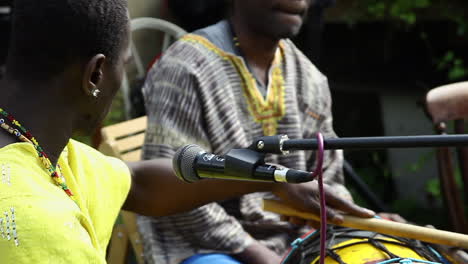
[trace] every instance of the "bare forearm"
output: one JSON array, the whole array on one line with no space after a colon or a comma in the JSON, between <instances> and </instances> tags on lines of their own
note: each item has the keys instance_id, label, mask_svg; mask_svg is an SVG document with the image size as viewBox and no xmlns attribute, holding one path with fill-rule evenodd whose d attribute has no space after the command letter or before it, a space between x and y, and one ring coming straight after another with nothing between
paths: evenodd
<instances>
[{"instance_id":1,"label":"bare forearm","mask_svg":"<svg viewBox=\"0 0 468 264\"><path fill-rule=\"evenodd\" d=\"M279 264L282 258L273 251L259 243L258 241L253 241L255 242L248 247L242 252L238 254L232 255L242 263L251 264Z\"/></svg>"},{"instance_id":2,"label":"bare forearm","mask_svg":"<svg viewBox=\"0 0 468 264\"><path fill-rule=\"evenodd\" d=\"M130 193L124 206L124 209L136 212L140 214L152 216L161 216L184 212L208 203L240 196L247 193L262 191L273 191L276 187L274 183L249 182L239 181L217 180L204 180L194 183L189 184L182 181L177 178L172 169L172 163L170 159L159 159L134 163L130 163L129 166L132 172L132 185Z\"/></svg>"},{"instance_id":3,"label":"bare forearm","mask_svg":"<svg viewBox=\"0 0 468 264\"><path fill-rule=\"evenodd\" d=\"M161 216L174 214L190 210L211 202L223 200L254 192L271 191L290 205L302 210L313 212L319 212L317 182L297 184L252 182L242 181L214 180L204 180L189 184L178 179L172 169L172 163L170 159L160 159L128 164L132 174L132 184L130 192L124 205L124 209L148 216ZM336 221L343 220L340 212L330 209L333 207L343 212L362 217L374 217L374 212L362 208L339 196L327 187L326 192L327 202L330 207L327 210L329 219Z\"/></svg>"}]
</instances>

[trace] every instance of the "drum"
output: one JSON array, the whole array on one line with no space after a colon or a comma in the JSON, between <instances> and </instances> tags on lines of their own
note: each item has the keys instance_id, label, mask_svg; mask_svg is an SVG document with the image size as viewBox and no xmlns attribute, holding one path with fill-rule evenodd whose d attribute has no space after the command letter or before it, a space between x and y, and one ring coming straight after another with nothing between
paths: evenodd
<instances>
[{"instance_id":1,"label":"drum","mask_svg":"<svg viewBox=\"0 0 468 264\"><path fill-rule=\"evenodd\" d=\"M327 233L327 256L324 263L331 264L374 264L403 263L407 264L414 263L440 263L447 264L451 263L443 256L427 244L416 240L409 239L385 235L369 231L365 231L342 227L333 226L329 226ZM319 248L320 240L320 235L318 231L309 233L293 242L289 251L286 255L282 263L285 264L318 264L320 256Z\"/></svg>"}]
</instances>

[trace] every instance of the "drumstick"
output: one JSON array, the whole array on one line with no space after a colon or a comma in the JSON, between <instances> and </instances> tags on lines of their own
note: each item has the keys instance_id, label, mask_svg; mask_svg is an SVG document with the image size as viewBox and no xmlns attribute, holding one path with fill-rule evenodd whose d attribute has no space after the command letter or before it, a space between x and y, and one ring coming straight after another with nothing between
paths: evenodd
<instances>
[{"instance_id":1,"label":"drumstick","mask_svg":"<svg viewBox=\"0 0 468 264\"><path fill-rule=\"evenodd\" d=\"M341 226L375 232L390 235L408 238L436 244L446 245L468 249L468 235L446 231L438 230L414 225L401 223L375 218L362 218L348 215L344 215L343 223L339 224ZM273 212L281 215L298 217L311 220L320 221L320 217L312 213L302 212L291 207L280 201L274 200L263 200L263 206L264 210Z\"/></svg>"}]
</instances>

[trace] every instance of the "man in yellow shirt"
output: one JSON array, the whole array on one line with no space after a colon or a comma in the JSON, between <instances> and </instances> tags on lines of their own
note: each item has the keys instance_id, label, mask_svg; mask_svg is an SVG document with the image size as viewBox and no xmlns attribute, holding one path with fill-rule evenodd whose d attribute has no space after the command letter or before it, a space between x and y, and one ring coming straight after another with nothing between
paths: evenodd
<instances>
[{"instance_id":1,"label":"man in yellow shirt","mask_svg":"<svg viewBox=\"0 0 468 264\"><path fill-rule=\"evenodd\" d=\"M174 177L170 160L162 159L126 164L116 159L107 157L93 149L70 139L73 132L85 133L93 130L106 114L114 96L120 86L125 62L129 53L129 22L126 0L16 0L14 4L13 25L5 79L0 88L0 263L105 263L105 251L110 237L113 224L121 208L149 216L161 216L185 211L215 200L221 200L256 191L271 191L297 207L315 212L319 210L317 204L317 186L315 182L295 185L214 180L205 180L189 185ZM330 205L345 212L365 217L373 217L372 212L341 199L332 193L328 193L327 198ZM336 211L330 210L329 217L339 220L343 217Z\"/></svg>"}]
</instances>

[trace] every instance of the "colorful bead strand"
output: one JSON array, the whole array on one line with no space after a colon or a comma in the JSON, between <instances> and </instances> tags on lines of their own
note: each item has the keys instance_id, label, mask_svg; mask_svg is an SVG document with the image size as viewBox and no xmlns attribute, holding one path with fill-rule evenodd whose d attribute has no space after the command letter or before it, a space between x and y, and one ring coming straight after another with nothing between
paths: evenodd
<instances>
[{"instance_id":1,"label":"colorful bead strand","mask_svg":"<svg viewBox=\"0 0 468 264\"><path fill-rule=\"evenodd\" d=\"M47 171L53 179L58 186L62 188L65 192L71 199L76 200L73 194L66 184L59 170L58 164L57 167L53 165L47 155L37 141L28 130L21 125L12 115L0 108L0 114L2 115L18 129L16 129L10 126L6 123L4 119L0 119L0 125L4 130L17 137L20 141L29 143L33 145L37 152L40 159Z\"/></svg>"}]
</instances>

